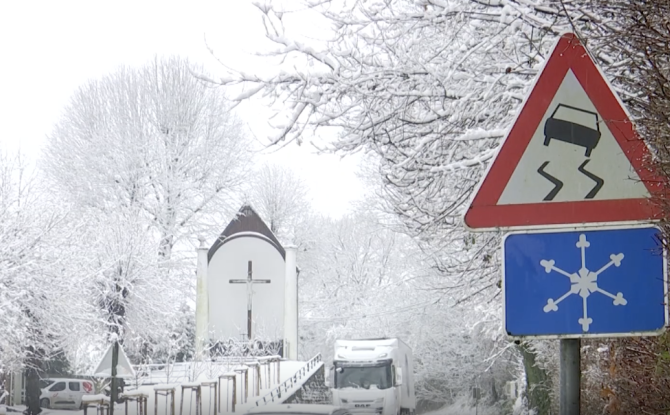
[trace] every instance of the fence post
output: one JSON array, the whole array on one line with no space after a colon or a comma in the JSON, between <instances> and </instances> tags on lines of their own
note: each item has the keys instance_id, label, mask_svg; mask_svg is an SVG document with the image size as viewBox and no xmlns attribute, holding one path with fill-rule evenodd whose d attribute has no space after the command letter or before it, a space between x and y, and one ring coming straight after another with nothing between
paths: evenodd
<instances>
[{"instance_id":1,"label":"fence post","mask_svg":"<svg viewBox=\"0 0 670 415\"><path fill-rule=\"evenodd\" d=\"M260 363L256 362L250 362L246 364L253 369L253 376L254 374L253 381L252 396L256 396L260 395Z\"/></svg>"},{"instance_id":2,"label":"fence post","mask_svg":"<svg viewBox=\"0 0 670 415\"><path fill-rule=\"evenodd\" d=\"M244 386L244 393L240 394L242 404L247 402L248 392L248 377L247 375L248 371L248 367L244 366L241 366L233 370L235 371L235 372L240 374L242 381L243 379L242 386Z\"/></svg>"}]
</instances>

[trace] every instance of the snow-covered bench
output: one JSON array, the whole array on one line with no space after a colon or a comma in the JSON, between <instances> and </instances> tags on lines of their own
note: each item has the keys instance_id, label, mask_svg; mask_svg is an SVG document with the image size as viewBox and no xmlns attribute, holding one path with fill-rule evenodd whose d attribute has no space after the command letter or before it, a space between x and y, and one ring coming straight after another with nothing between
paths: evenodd
<instances>
[{"instance_id":1,"label":"snow-covered bench","mask_svg":"<svg viewBox=\"0 0 670 415\"><path fill-rule=\"evenodd\" d=\"M236 373L232 372L228 372L219 376L218 396L219 406L219 410L223 410L221 403L221 396L223 392L224 388L222 381L225 380L226 382L225 386L226 396L226 411L228 411L228 404L230 404L230 411L235 413L236 397ZM232 382L232 395L233 396L229 397L229 382Z\"/></svg>"},{"instance_id":2,"label":"snow-covered bench","mask_svg":"<svg viewBox=\"0 0 670 415\"><path fill-rule=\"evenodd\" d=\"M133 390L129 391L124 391L119 397L124 400L125 408L125 413L128 414L128 406L129 402L136 402L137 408L136 414L141 415L148 415L147 412L148 401L149 395L138 390Z\"/></svg>"},{"instance_id":3,"label":"snow-covered bench","mask_svg":"<svg viewBox=\"0 0 670 415\"><path fill-rule=\"evenodd\" d=\"M157 385L152 389L154 389L155 399L155 414L153 415L158 415L159 400L159 396L165 396L166 404L165 413L167 413L168 404L170 409L169 414L171 415L175 415L175 393L176 387L171 385Z\"/></svg>"},{"instance_id":4,"label":"snow-covered bench","mask_svg":"<svg viewBox=\"0 0 670 415\"><path fill-rule=\"evenodd\" d=\"M185 383L181 384L181 394L180 411L180 415L183 415L184 402L186 398L185 392L188 391L190 393L189 398L189 414L191 413L190 409L192 401L193 393L195 393L196 415L202 415L202 408L201 395L202 393L201 384L197 382L193 382L191 383Z\"/></svg>"},{"instance_id":5,"label":"snow-covered bench","mask_svg":"<svg viewBox=\"0 0 670 415\"><path fill-rule=\"evenodd\" d=\"M207 395L205 395L209 398L208 405L208 411L212 411L212 403L213 405L213 415L218 413L217 407L218 409L217 400L219 399L218 392L218 380L205 380L201 382L202 389L207 388ZM203 397L201 395L201 407L202 405L202 401Z\"/></svg>"},{"instance_id":6,"label":"snow-covered bench","mask_svg":"<svg viewBox=\"0 0 670 415\"><path fill-rule=\"evenodd\" d=\"M84 415L88 415L88 408L92 407L96 407L96 414L104 415L109 413L109 409L110 399L108 396L101 394L95 395L82 395L82 406L84 410Z\"/></svg>"}]
</instances>

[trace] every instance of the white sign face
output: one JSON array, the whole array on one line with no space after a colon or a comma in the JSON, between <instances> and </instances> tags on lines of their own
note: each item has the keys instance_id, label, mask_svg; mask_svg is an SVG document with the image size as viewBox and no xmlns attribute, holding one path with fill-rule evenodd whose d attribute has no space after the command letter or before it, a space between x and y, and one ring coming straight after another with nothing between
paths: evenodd
<instances>
[{"instance_id":1,"label":"white sign face","mask_svg":"<svg viewBox=\"0 0 670 415\"><path fill-rule=\"evenodd\" d=\"M135 377L135 373L121 345L119 344L117 368L117 377L123 378L126 377ZM98 366L94 372L94 376L101 377L112 377L112 363L113 345L111 345L106 352Z\"/></svg>"},{"instance_id":2,"label":"white sign face","mask_svg":"<svg viewBox=\"0 0 670 415\"><path fill-rule=\"evenodd\" d=\"M264 341L274 341L283 339L283 326L285 295L285 261L279 252L269 241L259 234L258 236L237 236L226 242L217 249L210 261L208 271L209 319L209 338L213 342L231 339L241 340L247 334L248 312L249 303L251 299L252 323L252 338ZM251 278L253 282L247 285L249 261L251 261Z\"/></svg>"},{"instance_id":3,"label":"white sign face","mask_svg":"<svg viewBox=\"0 0 670 415\"><path fill-rule=\"evenodd\" d=\"M633 167L572 71L568 71L498 201L499 205L598 200L635 199L650 197L649 193Z\"/></svg>"}]
</instances>

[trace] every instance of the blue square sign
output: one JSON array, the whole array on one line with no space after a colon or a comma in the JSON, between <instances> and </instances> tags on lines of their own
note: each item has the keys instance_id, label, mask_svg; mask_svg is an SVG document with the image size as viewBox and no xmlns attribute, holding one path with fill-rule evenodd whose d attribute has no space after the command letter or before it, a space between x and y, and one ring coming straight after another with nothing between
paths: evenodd
<instances>
[{"instance_id":1,"label":"blue square sign","mask_svg":"<svg viewBox=\"0 0 670 415\"><path fill-rule=\"evenodd\" d=\"M666 267L664 253L659 239L660 233L655 226L597 230L514 233L507 234L503 242L504 325L509 336L549 338L566 337L604 337L658 334L664 330L667 322L666 291Z\"/></svg>"}]
</instances>

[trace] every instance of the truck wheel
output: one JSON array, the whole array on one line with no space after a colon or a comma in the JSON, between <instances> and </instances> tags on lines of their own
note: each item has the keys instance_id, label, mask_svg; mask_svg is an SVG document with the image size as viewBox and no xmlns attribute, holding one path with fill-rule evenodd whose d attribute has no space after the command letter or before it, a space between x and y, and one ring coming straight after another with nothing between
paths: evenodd
<instances>
[{"instance_id":1,"label":"truck wheel","mask_svg":"<svg viewBox=\"0 0 670 415\"><path fill-rule=\"evenodd\" d=\"M49 409L50 405L50 403L49 399L45 398L44 398L40 400L40 407L42 408Z\"/></svg>"}]
</instances>

